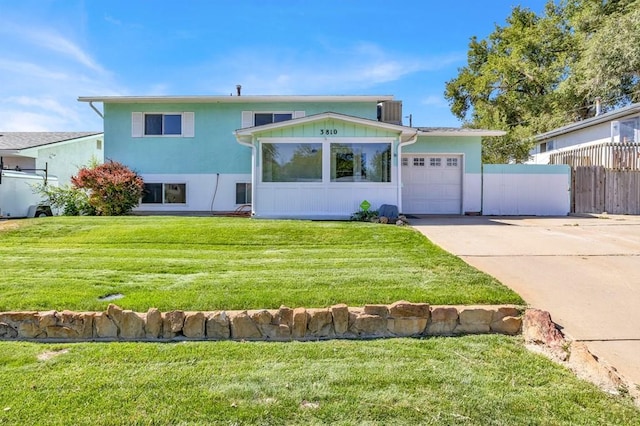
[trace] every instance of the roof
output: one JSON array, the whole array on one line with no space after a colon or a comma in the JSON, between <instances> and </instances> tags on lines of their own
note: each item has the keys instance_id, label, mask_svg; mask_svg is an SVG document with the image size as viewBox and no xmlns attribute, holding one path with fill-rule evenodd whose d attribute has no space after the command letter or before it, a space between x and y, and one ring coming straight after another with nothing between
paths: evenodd
<instances>
[{"instance_id":1,"label":"roof","mask_svg":"<svg viewBox=\"0 0 640 426\"><path fill-rule=\"evenodd\" d=\"M534 137L535 141L541 141L582 129L628 116L640 112L640 103L635 103L628 106L603 114L558 128L545 133L539 134Z\"/></svg>"},{"instance_id":2,"label":"roof","mask_svg":"<svg viewBox=\"0 0 640 426\"><path fill-rule=\"evenodd\" d=\"M77 139L84 137L101 134L102 132L21 132L0 132L0 150L19 150Z\"/></svg>"},{"instance_id":3,"label":"roof","mask_svg":"<svg viewBox=\"0 0 640 426\"><path fill-rule=\"evenodd\" d=\"M420 135L439 136L484 136L482 137L491 136L504 136L507 132L500 130L477 129L465 128L441 127L417 127Z\"/></svg>"},{"instance_id":4,"label":"roof","mask_svg":"<svg viewBox=\"0 0 640 426\"><path fill-rule=\"evenodd\" d=\"M389 101L395 98L391 95L332 95L328 96L320 95L278 95L238 96L207 96L200 95L196 96L94 96L80 96L77 101L84 102L123 103L260 103L283 102L301 102L305 103L312 102L374 102Z\"/></svg>"}]
</instances>

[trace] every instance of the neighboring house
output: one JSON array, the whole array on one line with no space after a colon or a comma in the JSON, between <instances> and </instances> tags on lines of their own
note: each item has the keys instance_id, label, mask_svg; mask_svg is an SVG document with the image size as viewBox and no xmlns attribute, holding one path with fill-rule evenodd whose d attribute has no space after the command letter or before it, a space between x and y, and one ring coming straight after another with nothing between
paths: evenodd
<instances>
[{"instance_id":1,"label":"neighboring house","mask_svg":"<svg viewBox=\"0 0 640 426\"><path fill-rule=\"evenodd\" d=\"M535 146L530 153L531 157L529 163L538 164L568 164L572 166L603 166L610 169L623 169L640 170L640 158L638 154L640 146L640 103L635 103L626 107L571 124L536 136L535 141Z\"/></svg>"},{"instance_id":2,"label":"neighboring house","mask_svg":"<svg viewBox=\"0 0 640 426\"><path fill-rule=\"evenodd\" d=\"M501 131L407 127L402 125L401 103L390 96L237 96L90 97L80 97L78 101L103 104L104 118L105 157L121 162L141 174L145 182L145 193L137 212L228 212L250 205L254 217L327 218L348 218L366 199L374 210L384 204L396 205L405 214L462 214L481 211L481 137L504 135Z\"/></svg>"},{"instance_id":3,"label":"neighboring house","mask_svg":"<svg viewBox=\"0 0 640 426\"><path fill-rule=\"evenodd\" d=\"M4 169L18 171L33 172L37 171L41 175L46 168L48 174L57 177L59 184L69 184L71 176L77 175L79 167L86 165L94 158L99 162L103 162L103 134L99 132L0 132L0 155Z\"/></svg>"}]
</instances>

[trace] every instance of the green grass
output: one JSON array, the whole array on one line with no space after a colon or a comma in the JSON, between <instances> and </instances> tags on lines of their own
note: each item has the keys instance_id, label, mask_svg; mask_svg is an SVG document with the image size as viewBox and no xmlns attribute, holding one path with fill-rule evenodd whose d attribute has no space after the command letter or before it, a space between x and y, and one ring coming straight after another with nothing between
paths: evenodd
<instances>
[{"instance_id":1,"label":"green grass","mask_svg":"<svg viewBox=\"0 0 640 426\"><path fill-rule=\"evenodd\" d=\"M359 306L368 303L388 303L400 300L438 304L459 304L524 303L519 296L489 276L476 270L433 244L412 228L348 222L274 221L211 217L61 217L15 221L16 226L0 227L0 310L104 310L109 302L99 301L100 297L119 293L126 296L115 302L123 308L144 311L148 308L198 310L294 307L322 307L337 303Z\"/></svg>"},{"instance_id":2,"label":"green grass","mask_svg":"<svg viewBox=\"0 0 640 426\"><path fill-rule=\"evenodd\" d=\"M0 424L69 424L80 425L155 424L362 424L503 425L623 425L640 424L640 414L628 399L607 395L591 385L576 379L570 372L525 349L518 338L486 335L453 338L273 343L210 342L170 344L100 343L55 345L0 342ZM40 362L36 357L46 352L57 354Z\"/></svg>"}]
</instances>

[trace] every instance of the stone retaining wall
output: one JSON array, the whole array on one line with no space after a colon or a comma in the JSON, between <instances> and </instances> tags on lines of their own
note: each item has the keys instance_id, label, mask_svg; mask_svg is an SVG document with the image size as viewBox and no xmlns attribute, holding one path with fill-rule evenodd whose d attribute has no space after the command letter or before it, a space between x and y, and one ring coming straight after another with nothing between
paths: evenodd
<instances>
[{"instance_id":1,"label":"stone retaining wall","mask_svg":"<svg viewBox=\"0 0 640 426\"><path fill-rule=\"evenodd\" d=\"M313 309L281 307L275 310L192 312L177 310L165 312L152 308L145 313L138 313L110 304L105 312L48 311L44 312L0 312L0 340L75 341L97 340L114 341L232 340L266 340L277 341L329 339L333 338L356 339L420 336L443 336L483 333L519 334L522 326L522 310L515 306L431 306L427 304L400 301L389 305L366 305L362 307L350 307L340 304L325 308Z\"/></svg>"}]
</instances>

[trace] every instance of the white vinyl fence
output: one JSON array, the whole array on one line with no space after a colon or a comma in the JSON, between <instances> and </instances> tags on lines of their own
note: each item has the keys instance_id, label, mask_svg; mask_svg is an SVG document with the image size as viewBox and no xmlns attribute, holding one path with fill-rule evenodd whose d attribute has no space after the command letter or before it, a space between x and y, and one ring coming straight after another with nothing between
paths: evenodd
<instances>
[{"instance_id":1,"label":"white vinyl fence","mask_svg":"<svg viewBox=\"0 0 640 426\"><path fill-rule=\"evenodd\" d=\"M563 216L569 214L571 206L570 199L570 193L571 171L569 165L546 165L511 164L507 165L483 165L483 204L482 211L483 215Z\"/></svg>"}]
</instances>

